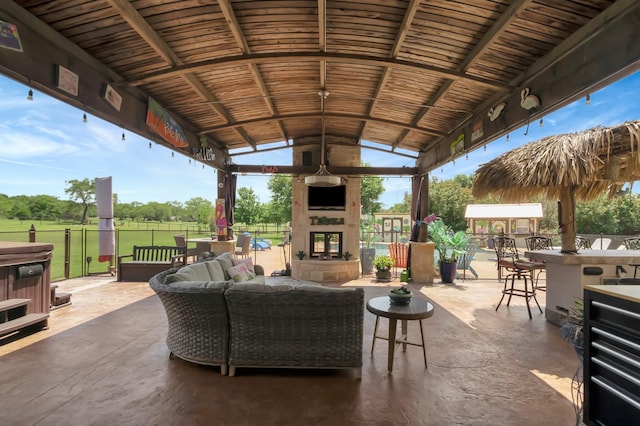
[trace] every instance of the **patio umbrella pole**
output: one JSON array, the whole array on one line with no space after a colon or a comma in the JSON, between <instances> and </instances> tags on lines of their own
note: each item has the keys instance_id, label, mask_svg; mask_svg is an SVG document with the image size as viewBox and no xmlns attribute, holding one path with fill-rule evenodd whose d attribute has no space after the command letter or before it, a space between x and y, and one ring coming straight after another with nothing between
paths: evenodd
<instances>
[{"instance_id":1,"label":"patio umbrella pole","mask_svg":"<svg viewBox=\"0 0 640 426\"><path fill-rule=\"evenodd\" d=\"M577 253L575 239L576 241L575 212L575 198L574 194L575 186L571 185L572 186L563 187L560 192L560 202L561 208L559 214L560 214L561 232L561 253Z\"/></svg>"}]
</instances>

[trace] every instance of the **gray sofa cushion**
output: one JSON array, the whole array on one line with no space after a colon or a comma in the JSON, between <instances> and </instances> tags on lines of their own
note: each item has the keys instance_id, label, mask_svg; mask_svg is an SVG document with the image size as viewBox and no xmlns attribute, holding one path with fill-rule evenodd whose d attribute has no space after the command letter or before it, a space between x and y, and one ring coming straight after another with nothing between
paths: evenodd
<instances>
[{"instance_id":1,"label":"gray sofa cushion","mask_svg":"<svg viewBox=\"0 0 640 426\"><path fill-rule=\"evenodd\" d=\"M228 281L180 281L169 283L172 288L188 288L217 289L221 289L225 290L233 284L233 279Z\"/></svg>"}]
</instances>

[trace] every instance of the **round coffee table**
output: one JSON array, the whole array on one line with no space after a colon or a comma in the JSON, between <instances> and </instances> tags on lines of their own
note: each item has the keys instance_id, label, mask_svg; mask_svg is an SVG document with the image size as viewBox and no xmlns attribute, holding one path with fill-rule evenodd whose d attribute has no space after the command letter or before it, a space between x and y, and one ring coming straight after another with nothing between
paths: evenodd
<instances>
[{"instance_id":1,"label":"round coffee table","mask_svg":"<svg viewBox=\"0 0 640 426\"><path fill-rule=\"evenodd\" d=\"M391 373L393 368L393 361L395 349L395 344L399 343L403 345L403 351L406 351L407 344L422 347L425 367L427 369L427 361L423 329L421 320L433 316L434 310L433 305L427 301L424 297L412 297L410 303L405 305L392 304L388 296L371 298L367 303L366 307L369 312L376 315L376 319L372 343L371 352L373 355L375 340L378 339L388 340L388 372ZM418 320L420 325L421 343L409 342L407 338L407 321ZM389 319L389 328L388 337L378 336L377 332L378 328L378 322L380 317L384 317ZM396 339L397 320L401 321L402 334L401 338Z\"/></svg>"}]
</instances>

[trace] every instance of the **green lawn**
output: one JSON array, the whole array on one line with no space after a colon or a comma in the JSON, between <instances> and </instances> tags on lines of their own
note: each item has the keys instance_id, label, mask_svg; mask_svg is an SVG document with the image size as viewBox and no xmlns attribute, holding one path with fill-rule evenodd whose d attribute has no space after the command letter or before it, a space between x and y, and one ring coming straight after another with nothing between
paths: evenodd
<instances>
[{"instance_id":1,"label":"green lawn","mask_svg":"<svg viewBox=\"0 0 640 426\"><path fill-rule=\"evenodd\" d=\"M36 230L36 242L52 243L54 247L51 269L51 277L52 281L65 279L65 241L68 234L69 248L69 277L79 277L87 272L87 265L89 273L108 272L109 268L109 262L98 263L98 238L97 219L92 219L89 225L83 225L53 221L24 221L4 219L0 219L0 241L29 242L29 229L33 223ZM116 224L116 255L122 255L131 254L134 245L175 245L174 234L184 234L189 238L210 237L210 231L194 223L166 222L126 222ZM237 229L248 230L252 236L271 240L274 246L282 241L282 232L274 225L256 227L252 230L246 226L238 226ZM90 263L86 263L88 256L92 259Z\"/></svg>"}]
</instances>

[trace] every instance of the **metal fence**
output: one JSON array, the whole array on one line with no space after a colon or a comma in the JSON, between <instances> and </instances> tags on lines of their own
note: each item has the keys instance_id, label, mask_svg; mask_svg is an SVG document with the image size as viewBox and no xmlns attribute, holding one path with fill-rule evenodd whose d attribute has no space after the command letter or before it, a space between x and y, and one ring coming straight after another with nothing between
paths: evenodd
<instances>
[{"instance_id":1,"label":"metal fence","mask_svg":"<svg viewBox=\"0 0 640 426\"><path fill-rule=\"evenodd\" d=\"M99 262L99 232L111 232L82 227L78 228L68 228L56 230L37 230L33 225L23 231L6 231L0 232L0 241L23 242L37 242L53 244L54 248L52 255L51 268L51 280L55 281L97 274L109 274L114 270L118 256L126 255L132 253L133 246L158 245L175 246L174 234L184 234L186 239L211 237L211 232L192 225L184 225L167 226L167 229L161 229L153 223L140 223L137 229L115 229L115 253L110 262ZM266 233L281 233L285 227L278 225L252 225L250 231L252 235L258 235ZM240 226L238 232L250 230Z\"/></svg>"}]
</instances>

